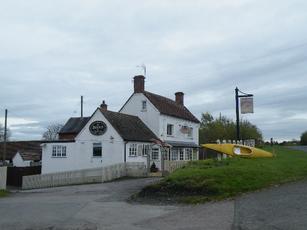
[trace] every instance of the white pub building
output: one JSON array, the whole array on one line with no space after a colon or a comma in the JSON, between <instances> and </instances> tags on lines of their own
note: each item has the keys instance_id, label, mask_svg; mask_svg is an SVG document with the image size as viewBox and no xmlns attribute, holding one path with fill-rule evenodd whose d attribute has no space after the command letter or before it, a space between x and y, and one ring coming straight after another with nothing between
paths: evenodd
<instances>
[{"instance_id":1,"label":"white pub building","mask_svg":"<svg viewBox=\"0 0 307 230\"><path fill-rule=\"evenodd\" d=\"M68 120L59 133L59 140L42 144L42 174L49 173L85 169L106 166L118 163L129 162L143 162L149 167L154 163L159 170L162 166L161 159L172 161L186 161L198 159L199 125L199 121L184 105L184 94L180 92L175 93L175 100L170 99L147 91L145 91L145 76L139 75L134 77L134 92L118 112L109 111L104 101L99 108L98 107L91 117L75 117Z\"/></svg>"}]
</instances>

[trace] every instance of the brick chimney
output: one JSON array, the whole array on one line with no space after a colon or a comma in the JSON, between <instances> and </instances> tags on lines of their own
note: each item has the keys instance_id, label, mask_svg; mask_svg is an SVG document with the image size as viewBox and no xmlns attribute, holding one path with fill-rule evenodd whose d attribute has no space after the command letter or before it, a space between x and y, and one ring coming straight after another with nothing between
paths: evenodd
<instances>
[{"instance_id":1,"label":"brick chimney","mask_svg":"<svg viewBox=\"0 0 307 230\"><path fill-rule=\"evenodd\" d=\"M183 106L184 104L184 93L182 92L176 92L175 95L175 99L176 103Z\"/></svg>"},{"instance_id":2,"label":"brick chimney","mask_svg":"<svg viewBox=\"0 0 307 230\"><path fill-rule=\"evenodd\" d=\"M134 77L134 93L140 93L144 92L145 86L145 77L142 75L138 75Z\"/></svg>"},{"instance_id":3,"label":"brick chimney","mask_svg":"<svg viewBox=\"0 0 307 230\"><path fill-rule=\"evenodd\" d=\"M107 105L104 100L103 100L102 104L100 106L101 110L106 111L107 111Z\"/></svg>"}]
</instances>

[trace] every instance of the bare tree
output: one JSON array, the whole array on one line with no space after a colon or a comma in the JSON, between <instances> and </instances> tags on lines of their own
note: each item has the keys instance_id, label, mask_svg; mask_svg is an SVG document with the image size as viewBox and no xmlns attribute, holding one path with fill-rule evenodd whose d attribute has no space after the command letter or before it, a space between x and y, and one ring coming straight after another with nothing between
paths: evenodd
<instances>
[{"instance_id":1,"label":"bare tree","mask_svg":"<svg viewBox=\"0 0 307 230\"><path fill-rule=\"evenodd\" d=\"M64 125L57 123L53 123L55 124L52 124L48 126L46 131L43 133L42 138L45 140L57 140L58 138L58 134L61 129L63 126Z\"/></svg>"}]
</instances>

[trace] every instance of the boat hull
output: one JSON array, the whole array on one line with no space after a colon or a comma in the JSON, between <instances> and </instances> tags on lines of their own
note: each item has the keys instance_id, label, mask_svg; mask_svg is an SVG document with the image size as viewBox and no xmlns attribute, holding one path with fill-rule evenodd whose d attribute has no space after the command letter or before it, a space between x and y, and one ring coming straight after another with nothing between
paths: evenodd
<instances>
[{"instance_id":1,"label":"boat hull","mask_svg":"<svg viewBox=\"0 0 307 230\"><path fill-rule=\"evenodd\" d=\"M256 148L247 146L235 144L203 144L202 147L217 151L228 155L231 156L238 156L243 157L256 158L273 157L273 154L269 152L265 151L261 149Z\"/></svg>"}]
</instances>

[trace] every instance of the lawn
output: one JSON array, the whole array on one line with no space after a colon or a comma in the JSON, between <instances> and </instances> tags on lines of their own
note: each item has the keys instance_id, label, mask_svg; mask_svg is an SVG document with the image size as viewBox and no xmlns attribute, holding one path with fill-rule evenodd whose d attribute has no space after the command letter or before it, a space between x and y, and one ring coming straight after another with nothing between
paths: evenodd
<instances>
[{"instance_id":1,"label":"lawn","mask_svg":"<svg viewBox=\"0 0 307 230\"><path fill-rule=\"evenodd\" d=\"M271 186L307 178L307 153L301 151L293 150L278 146L273 148L267 146L265 150L273 152L277 155L273 158L252 159L234 158L230 158L219 161L215 160L206 160L189 163L186 167L177 170L165 178L161 182L145 187L138 195L139 197L164 199L190 203L199 203L212 200L217 200L235 196L247 192L252 191Z\"/></svg>"}]
</instances>

